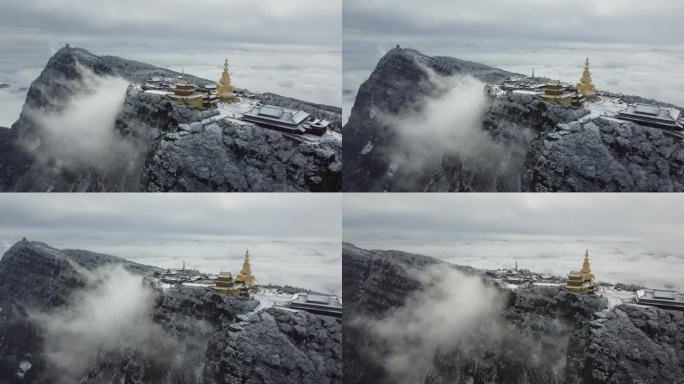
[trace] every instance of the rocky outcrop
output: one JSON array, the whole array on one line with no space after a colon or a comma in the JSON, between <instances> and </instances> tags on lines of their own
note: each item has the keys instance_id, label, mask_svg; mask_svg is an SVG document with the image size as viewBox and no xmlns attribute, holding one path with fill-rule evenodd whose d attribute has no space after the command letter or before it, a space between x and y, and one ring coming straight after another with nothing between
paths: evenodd
<instances>
[{"instance_id":1,"label":"rocky outcrop","mask_svg":"<svg viewBox=\"0 0 684 384\"><path fill-rule=\"evenodd\" d=\"M490 85L500 84L510 73L479 64L448 58L426 56L416 51L396 47L382 58L368 79L360 87L348 122L343 129L345 134L343 184L344 191L640 191L684 191L684 145L680 139L664 134L662 130L604 118L594 118L578 121L588 111L560 107L526 95L489 93L489 106L482 118L482 129L497 147L496 151L466 156L457 150L447 151L436 165L431 164L417 173L393 167L391 159L397 148L397 129L377 117L378 111L397 116L408 111L420 111L421 101L435 93L434 82L426 81L430 71L445 76L470 75Z\"/></svg>"},{"instance_id":2,"label":"rocky outcrop","mask_svg":"<svg viewBox=\"0 0 684 384\"><path fill-rule=\"evenodd\" d=\"M603 191L620 192L646 191L651 192L684 190L684 146L680 140L665 134L662 130L644 127L630 123L621 123L603 118L599 118L584 123L574 122L567 124L561 124L538 137L533 145L536 149L533 156L528 159L530 190L537 191L576 191L599 192Z\"/></svg>"},{"instance_id":3,"label":"rocky outcrop","mask_svg":"<svg viewBox=\"0 0 684 384\"><path fill-rule=\"evenodd\" d=\"M151 323L137 321L129 327L144 327L140 339L131 340L117 348L101 349L92 356L92 360L75 383L121 383L126 384L149 383L167 384L234 383L342 383L342 324L340 319L274 308L256 311L259 301L223 296L206 289L176 287L157 291L149 314ZM34 319L34 313L57 314L91 283L82 271L94 271L106 265L120 265L132 273L150 277L158 268L136 264L116 257L79 250L59 250L38 242L21 241L7 251L0 262L0 382L11 384L26 383L45 384L54 383L56 378L51 375L49 359L45 355L46 333ZM65 342L76 344L82 341L75 339Z\"/></svg>"},{"instance_id":4,"label":"rocky outcrop","mask_svg":"<svg viewBox=\"0 0 684 384\"><path fill-rule=\"evenodd\" d=\"M250 125L241 126L235 123L220 121L171 140L162 140L156 144L143 174L143 182L148 191L186 191L190 192L213 191L251 191L255 192L282 191L309 191L316 192L340 190L341 158L342 143L334 138L324 139L318 143L301 143L283 133Z\"/></svg>"},{"instance_id":5,"label":"rocky outcrop","mask_svg":"<svg viewBox=\"0 0 684 384\"><path fill-rule=\"evenodd\" d=\"M238 327L229 327L211 340L207 351L208 363L205 368L207 383L308 383L342 383L342 335L341 320L332 318L320 317L307 313L293 313L271 308L260 313L249 322Z\"/></svg>"},{"instance_id":6,"label":"rocky outcrop","mask_svg":"<svg viewBox=\"0 0 684 384\"><path fill-rule=\"evenodd\" d=\"M504 383L547 384L670 383L679 384L684 382L684 343L681 336L684 329L684 312L623 304L608 310L607 300L600 297L572 294L559 288L529 287L513 291L500 290L504 304L500 312L474 325L460 339L435 350L424 376L424 383ZM449 264L428 257L393 251L363 250L346 243L343 249L343 288L345 303L344 325L345 383L391 383L382 355L386 347L367 323L385 318L401 307L411 294L424 288L415 276L427 265L443 264L440 268L450 268ZM485 285L489 280L480 271L460 267L462 273L481 277Z\"/></svg>"},{"instance_id":7,"label":"rocky outcrop","mask_svg":"<svg viewBox=\"0 0 684 384\"><path fill-rule=\"evenodd\" d=\"M165 96L128 92L113 127L111 148L120 148L106 157L104 164L88 160L65 159L52 155L43 129L35 118L37 114L60 113L66 101L83 92L84 70L99 76L112 76L139 82L151 76L176 77L179 73L146 64L110 56L97 56L83 49L64 47L52 57L39 77L31 84L22 114L10 131L0 130L0 190L7 191L296 191L339 191L341 187L341 108L319 105L268 93L254 95L263 102L305 110L313 116L331 121L331 131L338 131L319 141L302 140L247 123L240 128L228 123L210 125L201 123L211 114L172 101ZM198 85L212 83L207 80L185 75L187 79ZM183 129L183 125L193 125L192 131Z\"/></svg>"}]
</instances>

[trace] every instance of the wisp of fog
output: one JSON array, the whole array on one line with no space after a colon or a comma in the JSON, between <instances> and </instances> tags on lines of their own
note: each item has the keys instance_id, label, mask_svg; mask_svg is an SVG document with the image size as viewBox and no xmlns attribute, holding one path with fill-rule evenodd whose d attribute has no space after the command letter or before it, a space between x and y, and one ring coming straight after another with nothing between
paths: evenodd
<instances>
[{"instance_id":1,"label":"wisp of fog","mask_svg":"<svg viewBox=\"0 0 684 384\"><path fill-rule=\"evenodd\" d=\"M482 372L492 371L504 376L509 374L524 375L526 371L533 371L551 383L561 383L566 363L568 325L558 319L544 324L544 332L533 331L534 327L523 322L519 327L505 319L509 297L507 293L483 281L480 277L467 275L455 269L442 266L436 266L423 270L407 271L423 286L408 297L403 306L389 311L385 317L378 320L357 318L352 321L356 326L368 327L368 334L377 339L370 351L370 356L385 369L387 382L405 384L425 382L437 361L448 361L447 365L460 374L465 382L471 382ZM504 367L517 367L515 372L506 372Z\"/></svg>"},{"instance_id":2,"label":"wisp of fog","mask_svg":"<svg viewBox=\"0 0 684 384\"><path fill-rule=\"evenodd\" d=\"M49 370L58 384L71 384L79 381L98 355L119 351L128 347L160 348L167 339L164 335L161 327L152 321L151 313L156 295L155 291L143 284L142 277L130 273L120 266L100 268L92 272L77 267L87 282L86 286L74 294L69 304L50 313L35 313L30 316L44 333L44 351ZM153 355L161 351L147 351ZM146 343L152 339L154 343Z\"/></svg>"},{"instance_id":3,"label":"wisp of fog","mask_svg":"<svg viewBox=\"0 0 684 384\"><path fill-rule=\"evenodd\" d=\"M69 88L74 95L65 100L50 100L57 108L48 111L29 109L25 111L31 120L39 127L40 145L31 142L28 146L41 159L54 162L59 167L71 168L84 165L93 166L99 169L110 169L117 164L126 164L135 158L136 152L130 142L123 139L114 128L116 118L124 103L128 82L120 77L98 75L78 63L76 67L81 78L79 82L65 81L64 86Z\"/></svg>"},{"instance_id":4,"label":"wisp of fog","mask_svg":"<svg viewBox=\"0 0 684 384\"><path fill-rule=\"evenodd\" d=\"M431 94L420 99L411 111L395 115L377 111L376 116L396 133L396 141L392 149L391 158L394 169L400 169L404 173L418 177L439 167L445 155L457 155L462 162L472 164L472 168L477 169L486 174L498 173L503 163L497 154L505 153L501 144L495 142L483 128L482 121L489 104L485 91L485 84L472 76L466 75L444 76L436 74L432 69L422 66L427 75L426 83L419 88L432 90Z\"/></svg>"},{"instance_id":5,"label":"wisp of fog","mask_svg":"<svg viewBox=\"0 0 684 384\"><path fill-rule=\"evenodd\" d=\"M411 384L423 381L436 351L441 348L448 348L457 345L462 338L472 332L475 327L496 317L502 306L502 298L494 288L486 287L478 278L466 276L454 269L441 267L429 269L415 276L425 287L406 299L405 305L392 312L386 317L372 324L372 331L382 342L387 349L379 359L383 363L389 374L389 381L401 384Z\"/></svg>"}]
</instances>

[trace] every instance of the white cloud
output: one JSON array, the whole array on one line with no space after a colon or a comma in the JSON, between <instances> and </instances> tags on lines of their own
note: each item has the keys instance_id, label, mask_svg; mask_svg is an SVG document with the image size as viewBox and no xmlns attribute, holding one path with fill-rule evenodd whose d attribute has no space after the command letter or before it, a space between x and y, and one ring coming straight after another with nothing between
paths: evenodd
<instances>
[{"instance_id":1,"label":"white cloud","mask_svg":"<svg viewBox=\"0 0 684 384\"><path fill-rule=\"evenodd\" d=\"M112 268L102 268L91 273L80 268L87 282L87 286L75 293L68 305L49 313L31 313L30 318L37 323L44 333L45 340L44 351L48 364L47 368L57 383L64 384L77 382L99 354L113 353L129 347L143 350L143 354L149 358L168 353L171 339L166 337L162 329L152 321L151 313L155 298L155 292L150 288L143 285L142 277L132 275L119 266Z\"/></svg>"},{"instance_id":2,"label":"white cloud","mask_svg":"<svg viewBox=\"0 0 684 384\"><path fill-rule=\"evenodd\" d=\"M115 164L121 164L120 168L124 169L135 164L139 152L131 144L120 137L114 127L115 120L123 105L128 84L126 80L120 78L95 75L92 71L79 65L77 69L81 75L81 82L70 82L64 86L74 88L74 96L66 100L53 100L52 104L61 106L58 111L50 112L26 109L27 117L33 121L40 132L40 145L36 146L35 140L25 144L29 150L35 149L38 157L46 161L55 161L58 167L73 168L85 164L104 169L112 169Z\"/></svg>"}]
</instances>

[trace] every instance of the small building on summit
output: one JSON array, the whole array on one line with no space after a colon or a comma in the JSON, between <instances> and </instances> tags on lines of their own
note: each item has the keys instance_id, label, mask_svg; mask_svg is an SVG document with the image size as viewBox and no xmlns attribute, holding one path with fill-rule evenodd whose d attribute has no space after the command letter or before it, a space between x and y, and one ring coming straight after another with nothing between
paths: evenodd
<instances>
[{"instance_id":1,"label":"small building on summit","mask_svg":"<svg viewBox=\"0 0 684 384\"><path fill-rule=\"evenodd\" d=\"M213 288L216 292L221 294L233 296L241 296L242 294L241 285L236 285L231 272L220 272L216 279L215 284Z\"/></svg>"},{"instance_id":2,"label":"small building on summit","mask_svg":"<svg viewBox=\"0 0 684 384\"><path fill-rule=\"evenodd\" d=\"M343 309L340 299L336 296L317 294L305 292L301 292L294 295L289 303L289 307L293 309L305 310L306 311L317 314L338 317L342 317Z\"/></svg>"},{"instance_id":3,"label":"small building on summit","mask_svg":"<svg viewBox=\"0 0 684 384\"><path fill-rule=\"evenodd\" d=\"M596 290L596 286L594 274L591 271L589 260L589 254L587 249L585 256L582 269L578 271L571 271L568 275L565 286L566 290L574 293L583 294L593 294Z\"/></svg>"},{"instance_id":4,"label":"small building on summit","mask_svg":"<svg viewBox=\"0 0 684 384\"><path fill-rule=\"evenodd\" d=\"M597 99L596 90L593 84L589 68L589 60L587 56L585 63L583 74L579 82L576 86L576 92L587 100L593 101L593 100Z\"/></svg>"},{"instance_id":5,"label":"small building on summit","mask_svg":"<svg viewBox=\"0 0 684 384\"><path fill-rule=\"evenodd\" d=\"M168 95L174 101L194 107L200 108L204 108L204 96L201 94L196 92L197 88L186 80L181 77L172 89L172 93Z\"/></svg>"},{"instance_id":6,"label":"small building on summit","mask_svg":"<svg viewBox=\"0 0 684 384\"><path fill-rule=\"evenodd\" d=\"M659 128L674 130L682 130L684 126L680 109L647 104L635 104L629 106L618 114L618 118L635 122L639 124Z\"/></svg>"},{"instance_id":7,"label":"small building on summit","mask_svg":"<svg viewBox=\"0 0 684 384\"><path fill-rule=\"evenodd\" d=\"M234 279L231 272L220 272L216 280L213 289L218 293L233 296L249 297L251 292L255 290L255 286L256 280L251 271L250 258L248 249L244 258L242 269Z\"/></svg>"},{"instance_id":8,"label":"small building on summit","mask_svg":"<svg viewBox=\"0 0 684 384\"><path fill-rule=\"evenodd\" d=\"M684 294L672 290L652 289L644 289L636 291L635 301L639 304L655 306L668 309L673 309L684 310Z\"/></svg>"},{"instance_id":9,"label":"small building on summit","mask_svg":"<svg viewBox=\"0 0 684 384\"><path fill-rule=\"evenodd\" d=\"M551 103L558 104L564 106L572 106L576 97L576 93L568 90L567 88L563 86L559 80L549 80L546 84L544 91L542 95L544 101Z\"/></svg>"}]
</instances>

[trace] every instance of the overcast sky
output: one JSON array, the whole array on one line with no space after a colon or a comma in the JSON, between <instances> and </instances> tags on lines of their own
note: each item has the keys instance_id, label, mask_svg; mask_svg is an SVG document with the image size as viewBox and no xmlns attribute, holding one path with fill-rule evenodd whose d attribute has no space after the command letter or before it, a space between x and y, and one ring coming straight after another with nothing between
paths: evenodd
<instances>
[{"instance_id":1,"label":"overcast sky","mask_svg":"<svg viewBox=\"0 0 684 384\"><path fill-rule=\"evenodd\" d=\"M152 43L165 41L180 48L226 43L250 43L337 46L340 39L341 19L341 2L337 0L262 0L254 2L239 0L198 0L192 1L170 0L124 0L91 2L72 0L3 0L3 11L0 15L0 23L4 42L11 41L15 42L41 40L48 34L54 39L86 41L101 39L122 44Z\"/></svg>"},{"instance_id":2,"label":"overcast sky","mask_svg":"<svg viewBox=\"0 0 684 384\"><path fill-rule=\"evenodd\" d=\"M0 247L2 252L24 236L31 240L43 241L57 248L76 248L112 254L139 262L164 267L179 267L184 259L189 266L208 272L239 270L245 249L249 248L253 256L253 269L259 281L303 286L309 288L332 291L338 290L341 282L341 195L334 194L0 194Z\"/></svg>"},{"instance_id":3,"label":"overcast sky","mask_svg":"<svg viewBox=\"0 0 684 384\"><path fill-rule=\"evenodd\" d=\"M345 0L343 16L345 35L366 36L371 39L377 36L396 37L410 37L417 40L444 37L457 40L463 37L503 40L526 39L531 40L613 43L684 44L684 36L681 32L681 19L684 14L684 3L678 0L658 0L646 1L624 0L467 0L452 1L447 0L404 1L380 0Z\"/></svg>"},{"instance_id":4,"label":"overcast sky","mask_svg":"<svg viewBox=\"0 0 684 384\"><path fill-rule=\"evenodd\" d=\"M517 259L521 265L543 272L563 274L580 264L585 249L589 248L593 255L594 268L605 281L628 281L655 284L684 286L680 278L684 273L684 252L681 248L681 238L684 231L684 195L678 194L499 194L348 194L344 195L343 239L366 248L397 249L431 255L453 262L485 268L508 267Z\"/></svg>"}]
</instances>

